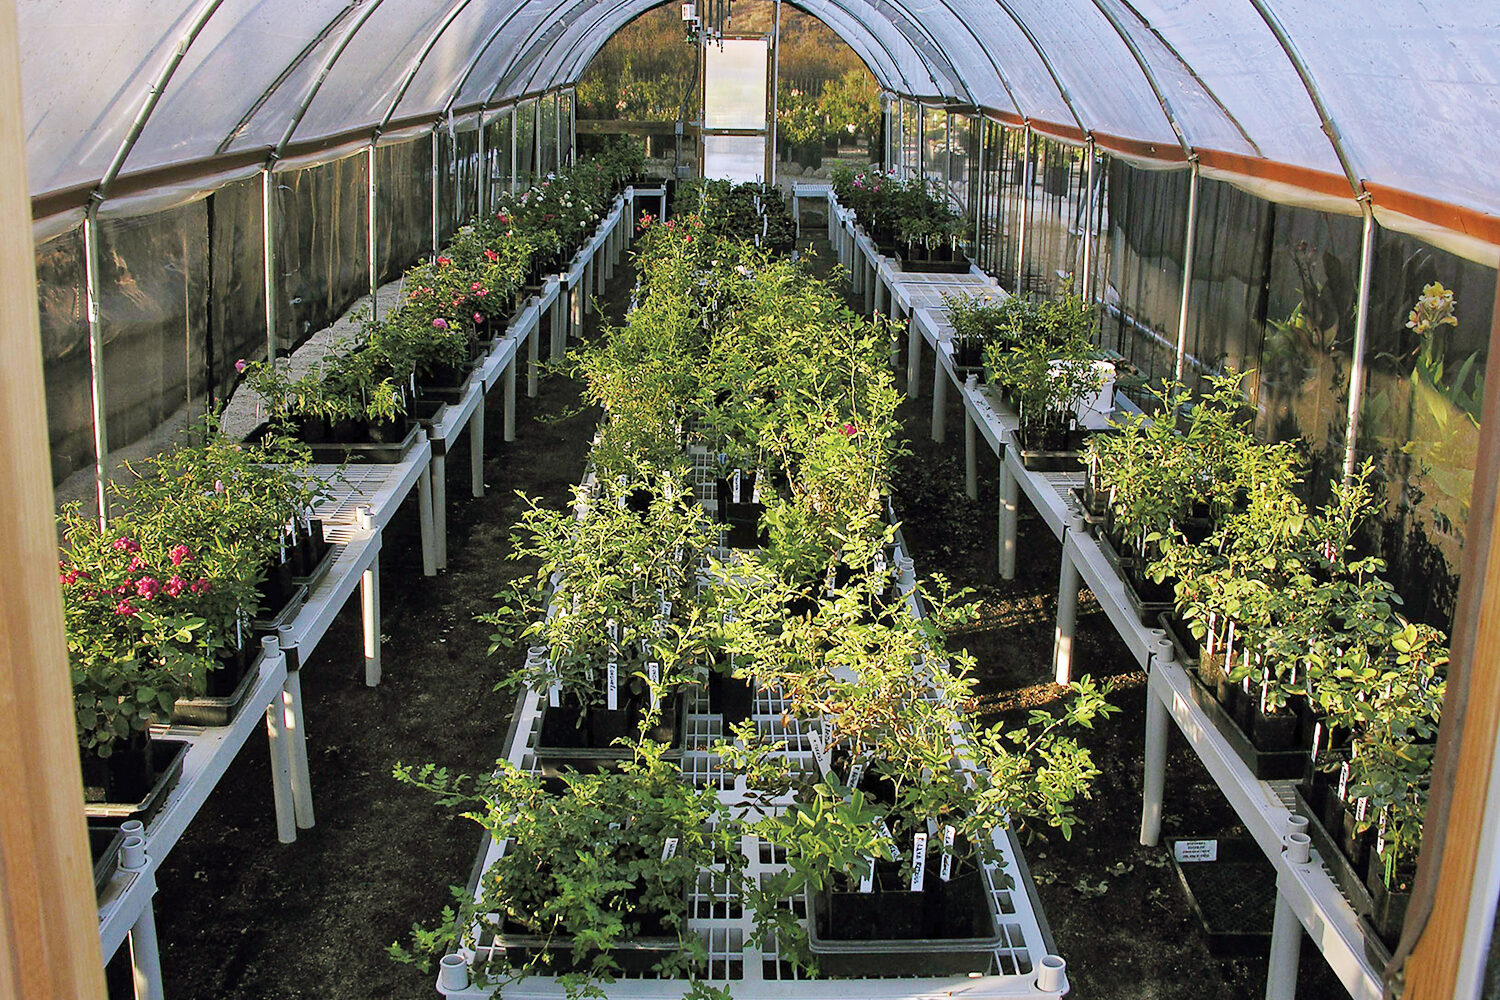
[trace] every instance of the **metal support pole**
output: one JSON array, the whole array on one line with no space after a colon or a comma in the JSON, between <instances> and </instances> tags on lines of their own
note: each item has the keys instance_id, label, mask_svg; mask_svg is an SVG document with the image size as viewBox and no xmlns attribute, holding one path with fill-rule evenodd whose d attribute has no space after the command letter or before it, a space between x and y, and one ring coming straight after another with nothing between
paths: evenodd
<instances>
[{"instance_id":1,"label":"metal support pole","mask_svg":"<svg viewBox=\"0 0 1500 1000\"><path fill-rule=\"evenodd\" d=\"M775 0L774 17L774 29L772 39L772 69L771 73L769 130L770 135L769 152L769 164L766 174L769 183L774 184L776 180L776 170L778 150L778 130L776 126L779 107L779 63L780 33L782 8L781 0Z\"/></svg>"},{"instance_id":2,"label":"metal support pole","mask_svg":"<svg viewBox=\"0 0 1500 1000\"><path fill-rule=\"evenodd\" d=\"M509 143L510 157L509 188L513 192L518 188L518 154L517 145L519 106L514 106L509 116L511 134Z\"/></svg>"},{"instance_id":3,"label":"metal support pole","mask_svg":"<svg viewBox=\"0 0 1500 1000\"><path fill-rule=\"evenodd\" d=\"M1032 143L1032 130L1029 123L1024 126L1023 135L1023 158L1022 187L1019 193L1021 201L1021 223L1017 243L1016 274L1014 292L1018 295L1024 294L1024 284L1025 258L1027 247L1027 236L1030 226L1031 214L1032 167L1031 163Z\"/></svg>"},{"instance_id":4,"label":"metal support pole","mask_svg":"<svg viewBox=\"0 0 1500 1000\"><path fill-rule=\"evenodd\" d=\"M368 177L368 246L371 319L379 319L378 303L379 269L377 220L378 183L376 139L372 139L368 149L367 167Z\"/></svg>"},{"instance_id":5,"label":"metal support pole","mask_svg":"<svg viewBox=\"0 0 1500 1000\"><path fill-rule=\"evenodd\" d=\"M978 193L977 205L971 204L970 208L974 216L974 260L979 261L984 260L981 247L982 222L984 215L984 181L986 161L986 139L988 132L988 119L980 114L977 124L978 130L977 184L974 186Z\"/></svg>"},{"instance_id":6,"label":"metal support pole","mask_svg":"<svg viewBox=\"0 0 1500 1000\"><path fill-rule=\"evenodd\" d=\"M261 171L262 189L262 230L263 280L265 301L264 312L267 329L266 354L268 364L276 359L279 302L276 266L276 242L278 219L277 212L275 175L269 165Z\"/></svg>"},{"instance_id":7,"label":"metal support pole","mask_svg":"<svg viewBox=\"0 0 1500 1000\"><path fill-rule=\"evenodd\" d=\"M1186 341L1190 310L1190 295L1193 276L1197 223L1197 210L1200 182L1199 163L1195 158L1192 163L1184 253L1183 276L1177 338L1174 378L1181 383L1184 377L1186 358Z\"/></svg>"},{"instance_id":8,"label":"metal support pole","mask_svg":"<svg viewBox=\"0 0 1500 1000\"><path fill-rule=\"evenodd\" d=\"M484 110L482 106L478 115L477 161L477 214L482 216L488 213L489 170L487 160L485 137Z\"/></svg>"},{"instance_id":9,"label":"metal support pole","mask_svg":"<svg viewBox=\"0 0 1500 1000\"><path fill-rule=\"evenodd\" d=\"M1085 204L1085 215L1083 249L1083 272L1080 293L1086 303L1092 301L1094 278L1094 264L1096 232L1095 214L1097 207L1095 188L1096 156L1093 137L1089 136L1085 144L1087 163L1086 179L1087 189Z\"/></svg>"},{"instance_id":10,"label":"metal support pole","mask_svg":"<svg viewBox=\"0 0 1500 1000\"><path fill-rule=\"evenodd\" d=\"M107 489L108 446L102 329L100 313L100 296L99 245L97 212L99 201L93 200L87 207L83 224L85 267L85 306L88 325L92 412L95 455L95 493L98 519L102 529L107 522L109 513Z\"/></svg>"},{"instance_id":11,"label":"metal support pole","mask_svg":"<svg viewBox=\"0 0 1500 1000\"><path fill-rule=\"evenodd\" d=\"M1362 197L1363 225L1355 330L1349 388L1349 400L1346 425L1347 429L1344 463L1344 473L1346 480L1354 475L1357 462L1357 445L1365 383L1365 358L1367 350L1369 301L1372 278L1375 240L1375 224L1368 196Z\"/></svg>"},{"instance_id":12,"label":"metal support pole","mask_svg":"<svg viewBox=\"0 0 1500 1000\"><path fill-rule=\"evenodd\" d=\"M440 204L439 159L438 147L439 139L439 128L435 126L430 136L432 140L431 159L431 250L435 258L440 248L440 231L439 210Z\"/></svg>"},{"instance_id":13,"label":"metal support pole","mask_svg":"<svg viewBox=\"0 0 1500 1000\"><path fill-rule=\"evenodd\" d=\"M998 570L1002 579L1013 580L1015 575L1019 490L1018 482L1008 465L1008 450L1015 445L1013 441L1002 446L999 489Z\"/></svg>"},{"instance_id":14,"label":"metal support pole","mask_svg":"<svg viewBox=\"0 0 1500 1000\"><path fill-rule=\"evenodd\" d=\"M1274 914L1265 1000L1295 1000L1302 932L1302 927L1291 904L1282 893L1278 890Z\"/></svg>"},{"instance_id":15,"label":"metal support pole","mask_svg":"<svg viewBox=\"0 0 1500 1000\"><path fill-rule=\"evenodd\" d=\"M1170 720L1166 706L1151 688L1147 680L1142 813L1139 840L1143 846L1154 846L1159 842L1162 819L1162 809ZM1158 669L1153 661L1148 670Z\"/></svg>"}]
</instances>

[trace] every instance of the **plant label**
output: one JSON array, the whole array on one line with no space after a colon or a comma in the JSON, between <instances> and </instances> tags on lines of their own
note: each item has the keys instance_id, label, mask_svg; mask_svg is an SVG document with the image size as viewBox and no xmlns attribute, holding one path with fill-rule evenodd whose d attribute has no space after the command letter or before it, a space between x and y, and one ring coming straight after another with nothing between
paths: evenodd
<instances>
[{"instance_id":1,"label":"plant label","mask_svg":"<svg viewBox=\"0 0 1500 1000\"><path fill-rule=\"evenodd\" d=\"M549 707L554 708L560 707L560 684L555 680L548 685L548 691Z\"/></svg>"},{"instance_id":2,"label":"plant label","mask_svg":"<svg viewBox=\"0 0 1500 1000\"><path fill-rule=\"evenodd\" d=\"M665 841L660 860L664 862L674 857L677 851L679 843L679 838L673 837L669 837Z\"/></svg>"},{"instance_id":3,"label":"plant label","mask_svg":"<svg viewBox=\"0 0 1500 1000\"><path fill-rule=\"evenodd\" d=\"M619 636L619 632L618 623L612 618L607 620L607 630L612 647L618 642Z\"/></svg>"},{"instance_id":4,"label":"plant label","mask_svg":"<svg viewBox=\"0 0 1500 1000\"><path fill-rule=\"evenodd\" d=\"M740 470L736 469L731 478L731 496L732 502L737 504L741 503L742 479L742 475Z\"/></svg>"},{"instance_id":5,"label":"plant label","mask_svg":"<svg viewBox=\"0 0 1500 1000\"><path fill-rule=\"evenodd\" d=\"M1180 863L1212 862L1217 860L1217 852L1218 844L1217 840L1184 840L1174 843L1174 857Z\"/></svg>"},{"instance_id":6,"label":"plant label","mask_svg":"<svg viewBox=\"0 0 1500 1000\"><path fill-rule=\"evenodd\" d=\"M762 503L762 483L765 477L764 469L757 468L754 482L752 486L751 503Z\"/></svg>"},{"instance_id":7,"label":"plant label","mask_svg":"<svg viewBox=\"0 0 1500 1000\"><path fill-rule=\"evenodd\" d=\"M825 777L829 774L831 762L831 754L826 743L822 732L815 728L808 730L808 738L816 763L821 774Z\"/></svg>"},{"instance_id":8,"label":"plant label","mask_svg":"<svg viewBox=\"0 0 1500 1000\"><path fill-rule=\"evenodd\" d=\"M887 845L894 860L898 861L902 860L902 854L884 818L880 817L875 822L876 828L881 838Z\"/></svg>"},{"instance_id":9,"label":"plant label","mask_svg":"<svg viewBox=\"0 0 1500 1000\"><path fill-rule=\"evenodd\" d=\"M1378 824L1377 837L1375 849L1376 853L1383 854L1386 841L1387 822L1389 813L1389 808L1383 808L1380 813Z\"/></svg>"},{"instance_id":10,"label":"plant label","mask_svg":"<svg viewBox=\"0 0 1500 1000\"><path fill-rule=\"evenodd\" d=\"M1341 765L1337 788L1337 793L1339 800L1347 802L1347 790L1350 777L1350 763L1346 761Z\"/></svg>"},{"instance_id":11,"label":"plant label","mask_svg":"<svg viewBox=\"0 0 1500 1000\"><path fill-rule=\"evenodd\" d=\"M866 766L863 760L859 760L851 765L847 782L847 786L851 789L857 789L865 771Z\"/></svg>"},{"instance_id":12,"label":"plant label","mask_svg":"<svg viewBox=\"0 0 1500 1000\"><path fill-rule=\"evenodd\" d=\"M912 874L910 884L910 891L915 892L923 891L925 876L925 868L927 857L928 834L924 833L918 833L914 836L913 847Z\"/></svg>"},{"instance_id":13,"label":"plant label","mask_svg":"<svg viewBox=\"0 0 1500 1000\"><path fill-rule=\"evenodd\" d=\"M673 607L672 602L662 598L660 605L660 614L663 619L668 619L672 616Z\"/></svg>"},{"instance_id":14,"label":"plant label","mask_svg":"<svg viewBox=\"0 0 1500 1000\"><path fill-rule=\"evenodd\" d=\"M954 847L956 838L956 829L951 825L945 825L943 829L943 854L940 869L940 877L942 881L947 882L951 880Z\"/></svg>"},{"instance_id":15,"label":"plant label","mask_svg":"<svg viewBox=\"0 0 1500 1000\"><path fill-rule=\"evenodd\" d=\"M651 694L651 709L654 713L658 707L659 703L659 697L657 688L660 683L660 668L658 664L654 662L649 662L647 666L648 677L650 681L652 689Z\"/></svg>"},{"instance_id":16,"label":"plant label","mask_svg":"<svg viewBox=\"0 0 1500 1000\"><path fill-rule=\"evenodd\" d=\"M1355 814L1356 812L1356 820L1360 822L1364 822L1367 814L1369 803L1368 797L1362 797L1357 800Z\"/></svg>"},{"instance_id":17,"label":"plant label","mask_svg":"<svg viewBox=\"0 0 1500 1000\"><path fill-rule=\"evenodd\" d=\"M607 667L607 709L616 711L619 707L618 700L618 666L615 660L610 660Z\"/></svg>"},{"instance_id":18,"label":"plant label","mask_svg":"<svg viewBox=\"0 0 1500 1000\"><path fill-rule=\"evenodd\" d=\"M868 864L866 872L861 875L859 886L859 892L864 893L871 893L873 890L873 884L875 869L875 859L872 857L868 859Z\"/></svg>"}]
</instances>

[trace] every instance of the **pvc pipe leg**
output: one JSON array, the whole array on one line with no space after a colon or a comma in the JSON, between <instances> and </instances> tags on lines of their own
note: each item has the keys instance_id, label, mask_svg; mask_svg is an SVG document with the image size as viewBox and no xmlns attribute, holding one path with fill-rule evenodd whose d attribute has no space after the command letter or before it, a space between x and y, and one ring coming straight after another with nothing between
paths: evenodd
<instances>
[{"instance_id":1,"label":"pvc pipe leg","mask_svg":"<svg viewBox=\"0 0 1500 1000\"><path fill-rule=\"evenodd\" d=\"M433 507L432 469L430 464L422 470L418 483L419 516L424 576L435 576L438 568L438 555L435 534L435 527Z\"/></svg>"},{"instance_id":2,"label":"pvc pipe leg","mask_svg":"<svg viewBox=\"0 0 1500 1000\"><path fill-rule=\"evenodd\" d=\"M1065 549L1061 563L1057 618L1055 630L1053 663L1056 683L1064 686L1071 682L1072 653L1076 627L1077 609L1080 583L1078 571L1072 560L1067 555Z\"/></svg>"},{"instance_id":3,"label":"pvc pipe leg","mask_svg":"<svg viewBox=\"0 0 1500 1000\"><path fill-rule=\"evenodd\" d=\"M1154 846L1159 842L1162 819L1162 808L1170 719L1165 703L1151 691L1148 683L1146 706L1142 817L1139 840L1142 845Z\"/></svg>"},{"instance_id":4,"label":"pvc pipe leg","mask_svg":"<svg viewBox=\"0 0 1500 1000\"><path fill-rule=\"evenodd\" d=\"M1266 1000L1294 1000L1299 966L1302 927L1291 905L1278 890L1272 933L1270 955L1266 989Z\"/></svg>"},{"instance_id":5,"label":"pvc pipe leg","mask_svg":"<svg viewBox=\"0 0 1500 1000\"><path fill-rule=\"evenodd\" d=\"M296 825L302 829L309 829L315 824L305 728L305 719L299 671L289 671L283 687L284 722L290 744L291 768L290 775Z\"/></svg>"},{"instance_id":6,"label":"pvc pipe leg","mask_svg":"<svg viewBox=\"0 0 1500 1000\"><path fill-rule=\"evenodd\" d=\"M999 573L1003 580L1015 579L1016 542L1018 519L1018 484L1002 455L999 489Z\"/></svg>"},{"instance_id":7,"label":"pvc pipe leg","mask_svg":"<svg viewBox=\"0 0 1500 1000\"><path fill-rule=\"evenodd\" d=\"M542 316L538 315L536 322L533 326L528 339L528 360L527 393L529 398L536 398L538 394L539 380L540 333L542 322Z\"/></svg>"},{"instance_id":8,"label":"pvc pipe leg","mask_svg":"<svg viewBox=\"0 0 1500 1000\"><path fill-rule=\"evenodd\" d=\"M436 567L440 570L447 567L446 524L446 455L434 455L431 461L432 525Z\"/></svg>"},{"instance_id":9,"label":"pvc pipe leg","mask_svg":"<svg viewBox=\"0 0 1500 1000\"><path fill-rule=\"evenodd\" d=\"M363 573L361 581L361 605L366 684L371 687L377 686L381 679L381 612L379 559L378 555Z\"/></svg>"},{"instance_id":10,"label":"pvc pipe leg","mask_svg":"<svg viewBox=\"0 0 1500 1000\"><path fill-rule=\"evenodd\" d=\"M906 395L910 398L917 398L920 394L921 383L920 378L923 338L917 324L913 321L908 321L908 374Z\"/></svg>"},{"instance_id":11,"label":"pvc pipe leg","mask_svg":"<svg viewBox=\"0 0 1500 1000\"><path fill-rule=\"evenodd\" d=\"M474 498L481 498L485 495L484 472L485 437L485 404L487 400L481 399L470 420L469 429L471 464L471 493Z\"/></svg>"},{"instance_id":12,"label":"pvc pipe leg","mask_svg":"<svg viewBox=\"0 0 1500 1000\"><path fill-rule=\"evenodd\" d=\"M939 360L935 356L934 364L932 414L931 439L937 443L944 443L946 438L946 399L949 380Z\"/></svg>"},{"instance_id":13,"label":"pvc pipe leg","mask_svg":"<svg viewBox=\"0 0 1500 1000\"><path fill-rule=\"evenodd\" d=\"M972 501L977 501L978 495L977 472L977 439L978 435L976 422L966 409L965 414L965 455L966 467L965 488L967 497Z\"/></svg>"},{"instance_id":14,"label":"pvc pipe leg","mask_svg":"<svg viewBox=\"0 0 1500 1000\"><path fill-rule=\"evenodd\" d=\"M860 266L865 275L863 290L863 315L868 316L873 314L874 308L875 286L879 280L877 270L862 258Z\"/></svg>"},{"instance_id":15,"label":"pvc pipe leg","mask_svg":"<svg viewBox=\"0 0 1500 1000\"><path fill-rule=\"evenodd\" d=\"M297 837L291 775L292 767L289 735L286 730L284 707L276 700L266 708L266 718L273 786L274 809L279 841L283 843L293 843Z\"/></svg>"},{"instance_id":16,"label":"pvc pipe leg","mask_svg":"<svg viewBox=\"0 0 1500 1000\"><path fill-rule=\"evenodd\" d=\"M517 381L517 361L513 357L505 370L503 376L503 441L508 442L514 442L515 436Z\"/></svg>"},{"instance_id":17,"label":"pvc pipe leg","mask_svg":"<svg viewBox=\"0 0 1500 1000\"><path fill-rule=\"evenodd\" d=\"M554 362L560 361L566 351L566 337L568 316L570 311L573 291L562 286L554 300L550 312L550 342L549 359Z\"/></svg>"},{"instance_id":18,"label":"pvc pipe leg","mask_svg":"<svg viewBox=\"0 0 1500 1000\"><path fill-rule=\"evenodd\" d=\"M874 295L873 310L876 315L880 314L883 310L888 294L885 281L881 278L878 267L876 268L874 282Z\"/></svg>"},{"instance_id":19,"label":"pvc pipe leg","mask_svg":"<svg viewBox=\"0 0 1500 1000\"><path fill-rule=\"evenodd\" d=\"M129 931L135 1000L165 1000L160 961L159 944L154 917L154 904L147 904Z\"/></svg>"}]
</instances>

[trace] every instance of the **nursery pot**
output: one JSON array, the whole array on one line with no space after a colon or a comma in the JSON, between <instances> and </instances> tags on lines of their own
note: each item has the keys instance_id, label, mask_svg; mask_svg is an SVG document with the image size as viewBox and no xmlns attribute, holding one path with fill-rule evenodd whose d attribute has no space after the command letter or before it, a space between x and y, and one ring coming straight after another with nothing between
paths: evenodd
<instances>
[{"instance_id":1,"label":"nursery pot","mask_svg":"<svg viewBox=\"0 0 1500 1000\"><path fill-rule=\"evenodd\" d=\"M726 729L749 718L752 714L755 688L749 680L733 676L727 672L727 666L717 664L709 670L707 683L710 711L721 714Z\"/></svg>"},{"instance_id":2,"label":"nursery pot","mask_svg":"<svg viewBox=\"0 0 1500 1000\"><path fill-rule=\"evenodd\" d=\"M1411 887L1415 878L1415 867L1398 865L1395 880L1396 889L1387 888L1384 878L1384 865L1379 854L1371 851L1372 856L1365 882L1371 896L1372 906L1370 921L1378 936L1388 949L1394 951L1400 937L1411 896Z\"/></svg>"}]
</instances>

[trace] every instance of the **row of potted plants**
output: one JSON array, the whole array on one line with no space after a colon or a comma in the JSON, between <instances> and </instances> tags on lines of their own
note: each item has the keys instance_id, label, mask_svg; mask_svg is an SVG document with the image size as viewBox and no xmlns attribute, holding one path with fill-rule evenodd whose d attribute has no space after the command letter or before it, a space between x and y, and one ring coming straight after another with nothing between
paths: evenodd
<instances>
[{"instance_id":1,"label":"row of potted plants","mask_svg":"<svg viewBox=\"0 0 1500 1000\"><path fill-rule=\"evenodd\" d=\"M920 178L901 179L896 171L886 172L873 168L862 171L840 166L830 175L835 196L840 204L852 211L861 226L887 255L900 257L903 268L910 270L946 270L967 271L970 267L962 249L967 237L967 227L963 216L956 212L937 183Z\"/></svg>"},{"instance_id":2,"label":"row of potted plants","mask_svg":"<svg viewBox=\"0 0 1500 1000\"><path fill-rule=\"evenodd\" d=\"M705 946L688 924L690 892L752 910L755 942L824 973L867 975L872 953L938 972L986 971L996 935L982 868L999 860L1008 843L999 831L1034 824L1072 831L1072 804L1098 772L1068 730L1111 712L1103 691L1085 678L1059 713L1037 712L1021 724L981 726L972 717L972 658L947 649L945 630L976 612L939 578L919 584L897 547L884 495L898 441L887 330L850 312L835 293L791 263L685 217L644 231L636 303L626 322L575 356L590 399L606 407L588 477L568 511L528 508L517 533L516 555L538 560L535 587L488 619L500 626L522 617L527 666L503 683L535 692L542 707L534 777L502 761L488 777L455 777L440 768L398 769L398 776L461 806L505 846L458 912L393 954L409 960L462 946L499 960L484 972L498 978L561 973L572 986L625 973L700 975ZM705 698L729 737L712 750L719 767L740 779L732 796L694 786L677 768L683 745L670 720ZM731 504L758 509L745 548L726 547L709 510ZM747 849L784 862L770 878L749 877ZM841 954L854 939L863 961Z\"/></svg>"},{"instance_id":3,"label":"row of potted plants","mask_svg":"<svg viewBox=\"0 0 1500 1000\"><path fill-rule=\"evenodd\" d=\"M714 235L741 237L776 254L789 254L796 248L797 224L780 190L774 185L751 182L738 184L725 180L700 180L678 183L671 212L676 217L697 216Z\"/></svg>"},{"instance_id":4,"label":"row of potted plants","mask_svg":"<svg viewBox=\"0 0 1500 1000\"><path fill-rule=\"evenodd\" d=\"M1182 385L1162 390L1157 414L1127 416L1117 433L1098 435L1089 443L1085 502L1103 514L1103 534L1144 614L1159 608L1184 661L1196 665L1197 692L1260 778L1302 778L1305 803L1330 845L1341 848L1348 890L1387 946L1395 944L1414 870L1443 695L1447 639L1439 629L1403 617L1399 594L1363 541L1379 509L1370 465L1330 485L1323 503L1308 504L1295 444L1256 442L1240 389L1241 375L1214 379L1211 391L1192 403Z\"/></svg>"},{"instance_id":5,"label":"row of potted plants","mask_svg":"<svg viewBox=\"0 0 1500 1000\"><path fill-rule=\"evenodd\" d=\"M493 215L476 218L460 228L442 252L413 266L404 277L402 303L383 318L366 320L354 339L340 342L314 366L297 375L286 358L243 365L250 387L262 398L269 424L335 456L388 460L399 455L414 420L430 417L441 403L457 399L483 349L503 333L525 297L568 260L590 238L609 201L628 178L639 173L642 161L638 144L612 144L603 155L505 197Z\"/></svg>"},{"instance_id":6,"label":"row of potted plants","mask_svg":"<svg viewBox=\"0 0 1500 1000\"><path fill-rule=\"evenodd\" d=\"M253 445L231 442L209 418L172 449L128 467L111 485L114 515L106 527L71 505L59 514L61 546L59 566L76 715L88 799L94 811L124 819L149 807L162 794L159 781L174 759L149 738L148 726L160 722L224 724L243 695L258 648L256 636L299 598L298 580L312 577L329 552L318 521L310 515L318 491L300 472L309 457L296 443L278 436Z\"/></svg>"}]
</instances>

